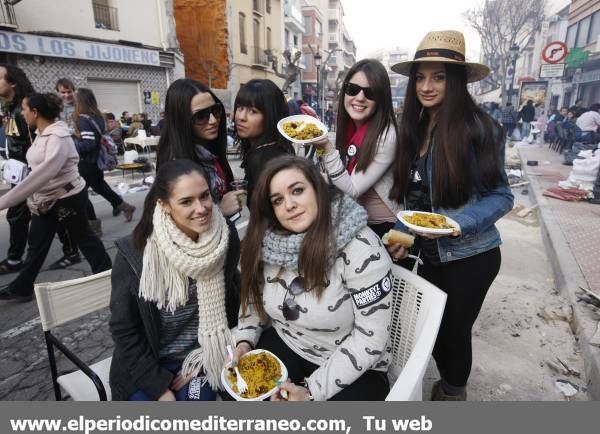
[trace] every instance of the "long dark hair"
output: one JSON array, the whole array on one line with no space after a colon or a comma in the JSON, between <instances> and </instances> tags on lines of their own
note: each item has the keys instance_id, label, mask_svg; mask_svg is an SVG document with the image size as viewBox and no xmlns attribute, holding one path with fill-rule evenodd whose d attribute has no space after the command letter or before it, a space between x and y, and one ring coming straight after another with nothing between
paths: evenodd
<instances>
[{"instance_id":1,"label":"long dark hair","mask_svg":"<svg viewBox=\"0 0 600 434\"><path fill-rule=\"evenodd\" d=\"M159 199L164 202L168 202L175 184L180 177L195 172L199 174L204 178L208 185L210 185L206 172L196 163L188 159L178 159L165 162L157 171L154 182L145 199L142 217L134 229L133 234L133 241L135 246L138 250L143 251L149 237L153 231L153 217L155 208Z\"/></svg>"},{"instance_id":2,"label":"long dark hair","mask_svg":"<svg viewBox=\"0 0 600 434\"><path fill-rule=\"evenodd\" d=\"M445 97L439 110L434 134L435 146L432 152L432 206L437 207L455 208L465 204L473 192L476 179L487 189L493 189L501 180L501 167L498 144L504 137L501 127L487 114L476 105L467 90L467 69L461 65L444 64L446 72L446 84ZM421 144L430 138L426 137L430 120L429 111L424 109L416 95L416 76L419 64L412 65L407 87L404 109L399 129L399 141L393 166L394 182L389 198L402 202L408 188L411 167L417 156Z\"/></svg>"},{"instance_id":3,"label":"long dark hair","mask_svg":"<svg viewBox=\"0 0 600 434\"><path fill-rule=\"evenodd\" d=\"M259 144L264 144L272 142L276 142L282 149L288 150L290 146L289 142L280 135L277 129L277 122L288 115L288 106L284 94L275 83L267 79L254 79L249 81L241 87L236 97L234 104L234 120L238 107L253 107L260 111L263 115L263 134L255 141ZM251 148L250 141L245 139L241 141L242 147L242 154L244 158Z\"/></svg>"},{"instance_id":4,"label":"long dark hair","mask_svg":"<svg viewBox=\"0 0 600 434\"><path fill-rule=\"evenodd\" d=\"M249 304L253 303L259 314L264 318L265 314L261 296L263 272L262 251L262 242L267 230L285 231L276 217L270 198L270 184L275 175L284 169L299 169L314 189L316 194L318 211L316 220L306 232L299 254L299 267L303 274L306 287L312 289L318 298L324 290L330 256L334 243L332 236L334 232L331 216L331 203L342 196L341 191L327 183L321 175L314 164L307 159L293 156L282 156L269 161L262 172L253 193L250 206L250 218L245 237L242 243L240 264L241 268L241 282L242 312L245 313Z\"/></svg>"},{"instance_id":5,"label":"long dark hair","mask_svg":"<svg viewBox=\"0 0 600 434\"><path fill-rule=\"evenodd\" d=\"M192 79L178 79L172 83L167 92L165 106L165 121L160 137L157 155L157 168L168 161L175 159L187 159L198 161L195 149L195 144L200 144L213 154L225 172L227 185L233 180L233 174L226 157L227 138L226 131L226 121L225 117L219 120L218 135L215 140L209 141L197 137L194 133L191 111L191 99L199 93L209 93L217 104L222 104L218 97L205 85Z\"/></svg>"},{"instance_id":6,"label":"long dark hair","mask_svg":"<svg viewBox=\"0 0 600 434\"><path fill-rule=\"evenodd\" d=\"M18 67L11 64L4 63L0 63L0 67L6 68L5 80L14 86L15 96L8 104L11 109L18 105L20 105L23 98L30 94L35 92L34 88L24 71Z\"/></svg>"},{"instance_id":7,"label":"long dark hair","mask_svg":"<svg viewBox=\"0 0 600 434\"><path fill-rule=\"evenodd\" d=\"M352 120L344 107L345 92L350 80L357 72L363 71L374 94L376 103L375 111L368 121L367 131L359 155L356 167L356 172L365 171L373 160L377 150L378 143L386 132L391 133L388 129L392 129L397 138L397 124L393 108L390 81L385 67L376 59L363 59L352 66L348 72L341 88L338 106L336 141L336 146L344 160L347 158L345 147L347 140L347 126Z\"/></svg>"},{"instance_id":8,"label":"long dark hair","mask_svg":"<svg viewBox=\"0 0 600 434\"><path fill-rule=\"evenodd\" d=\"M103 116L98 107L97 101L92 90L87 88L79 88L76 92L76 100L75 109L73 113L74 127L76 133L79 137L80 132L77 120L78 120L81 113L97 119L103 120ZM102 129L103 123L98 126Z\"/></svg>"}]
</instances>

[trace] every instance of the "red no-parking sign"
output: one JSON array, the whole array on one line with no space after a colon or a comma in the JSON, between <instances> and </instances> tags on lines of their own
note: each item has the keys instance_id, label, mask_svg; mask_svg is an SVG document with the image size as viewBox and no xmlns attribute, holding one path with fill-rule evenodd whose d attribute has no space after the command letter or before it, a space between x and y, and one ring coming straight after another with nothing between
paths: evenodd
<instances>
[{"instance_id":1,"label":"red no-parking sign","mask_svg":"<svg viewBox=\"0 0 600 434\"><path fill-rule=\"evenodd\" d=\"M542 59L546 62L550 64L555 64L559 63L564 60L568 53L568 49L565 43L561 41L553 41L544 47L542 51Z\"/></svg>"}]
</instances>

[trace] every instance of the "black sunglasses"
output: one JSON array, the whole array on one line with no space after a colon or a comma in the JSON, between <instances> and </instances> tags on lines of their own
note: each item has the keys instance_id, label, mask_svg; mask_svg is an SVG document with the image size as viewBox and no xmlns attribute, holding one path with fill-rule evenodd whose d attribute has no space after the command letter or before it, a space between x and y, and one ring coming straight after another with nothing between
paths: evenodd
<instances>
[{"instance_id":1,"label":"black sunglasses","mask_svg":"<svg viewBox=\"0 0 600 434\"><path fill-rule=\"evenodd\" d=\"M345 93L349 96L355 96L359 94L361 90L362 90L365 97L370 100L374 100L375 98L374 93L371 87L362 87L354 83L349 82L346 84Z\"/></svg>"},{"instance_id":2,"label":"black sunglasses","mask_svg":"<svg viewBox=\"0 0 600 434\"><path fill-rule=\"evenodd\" d=\"M304 284L304 279L300 276L296 276L292 281L288 290L284 296L284 299L282 307L282 312L285 320L290 321L296 321L299 317L300 311L300 307L295 301L295 297L299 295L305 291ZM294 296L290 298L287 297L288 293L290 293Z\"/></svg>"},{"instance_id":3,"label":"black sunglasses","mask_svg":"<svg viewBox=\"0 0 600 434\"><path fill-rule=\"evenodd\" d=\"M223 115L224 111L223 104L217 103L211 106L197 111L192 114L192 122L197 125L203 125L208 123L211 114L216 118L214 119L220 120Z\"/></svg>"}]
</instances>

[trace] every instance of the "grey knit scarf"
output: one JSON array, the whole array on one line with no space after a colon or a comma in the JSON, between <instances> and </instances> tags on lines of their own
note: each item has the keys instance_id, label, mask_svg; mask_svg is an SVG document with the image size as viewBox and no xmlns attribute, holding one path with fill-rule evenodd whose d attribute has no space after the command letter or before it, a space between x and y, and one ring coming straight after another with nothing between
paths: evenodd
<instances>
[{"instance_id":1,"label":"grey knit scarf","mask_svg":"<svg viewBox=\"0 0 600 434\"><path fill-rule=\"evenodd\" d=\"M332 251L331 263L338 251L342 249L353 239L355 235L367 225L367 211L349 197L344 195L340 200L333 201L331 205L332 227L335 231L335 251ZM270 264L277 265L299 272L298 267L298 258L305 233L298 234L288 233L284 233L268 230L264 238L262 244L262 257L263 261ZM328 242L328 240L323 240L323 242Z\"/></svg>"}]
</instances>

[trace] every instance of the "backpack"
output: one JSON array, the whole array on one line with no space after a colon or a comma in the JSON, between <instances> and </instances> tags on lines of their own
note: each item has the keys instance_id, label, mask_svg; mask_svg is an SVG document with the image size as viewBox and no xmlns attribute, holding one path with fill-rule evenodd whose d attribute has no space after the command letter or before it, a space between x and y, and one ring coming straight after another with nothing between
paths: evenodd
<instances>
[{"instance_id":1,"label":"backpack","mask_svg":"<svg viewBox=\"0 0 600 434\"><path fill-rule=\"evenodd\" d=\"M115 169L118 164L118 149L116 144L110 134L103 133L94 119L87 115L82 114L81 116L83 116L90 120L96 130L100 136L100 144L97 162L98 168L103 171L109 171Z\"/></svg>"}]
</instances>

